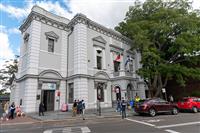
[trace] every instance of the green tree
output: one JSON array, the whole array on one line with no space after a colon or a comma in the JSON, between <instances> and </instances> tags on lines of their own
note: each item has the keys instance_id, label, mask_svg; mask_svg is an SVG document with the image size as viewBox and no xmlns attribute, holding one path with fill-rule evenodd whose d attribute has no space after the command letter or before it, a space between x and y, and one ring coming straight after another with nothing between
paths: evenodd
<instances>
[{"instance_id":1,"label":"green tree","mask_svg":"<svg viewBox=\"0 0 200 133\"><path fill-rule=\"evenodd\" d=\"M15 74L17 73L18 69L18 59L19 55L18 57L17 55L15 59L8 60L10 61L5 61L4 68L0 70L0 84L2 85L2 89L0 90L0 94L3 94L6 89L9 89L12 83L15 78Z\"/></svg>"},{"instance_id":2,"label":"green tree","mask_svg":"<svg viewBox=\"0 0 200 133\"><path fill-rule=\"evenodd\" d=\"M185 81L190 78L200 79L200 67L193 67L200 62L200 14L198 10L193 10L191 4L188 0L147 0L143 3L136 1L134 5L130 7L123 22L119 23L119 25L115 29L124 35L128 37L134 41L132 48L140 51L142 56L141 62L143 66L142 68L138 70L138 74L143 77L148 86L152 96L161 96L161 89L165 87L169 79L176 79L177 83L183 86L185 85Z\"/></svg>"}]
</instances>

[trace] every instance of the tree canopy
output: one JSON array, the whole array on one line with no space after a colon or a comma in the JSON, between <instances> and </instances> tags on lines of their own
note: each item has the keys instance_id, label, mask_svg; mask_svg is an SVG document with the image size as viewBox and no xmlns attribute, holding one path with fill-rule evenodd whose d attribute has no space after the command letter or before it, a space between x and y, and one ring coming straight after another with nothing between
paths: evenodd
<instances>
[{"instance_id":1,"label":"tree canopy","mask_svg":"<svg viewBox=\"0 0 200 133\"><path fill-rule=\"evenodd\" d=\"M0 90L0 94L4 93L5 90L10 88L10 87L12 83L15 78L15 74L17 73L18 69L18 57L20 56L16 56L16 58L5 62L4 67L4 68L0 70L0 84L2 85L2 89Z\"/></svg>"},{"instance_id":2,"label":"tree canopy","mask_svg":"<svg viewBox=\"0 0 200 133\"><path fill-rule=\"evenodd\" d=\"M147 0L143 3L136 1L134 5L130 7L123 22L119 23L119 26L115 27L117 31L133 40L133 44L132 48L140 51L142 56L141 62L143 66L142 68L138 70L138 74L142 76L147 84L151 93L151 96L157 96L161 95L161 89L165 87L169 79L176 79L177 83L183 86L185 85L185 81L189 78L200 79L200 69L197 64L200 64L200 11L192 9L192 3L187 0Z\"/></svg>"}]
</instances>

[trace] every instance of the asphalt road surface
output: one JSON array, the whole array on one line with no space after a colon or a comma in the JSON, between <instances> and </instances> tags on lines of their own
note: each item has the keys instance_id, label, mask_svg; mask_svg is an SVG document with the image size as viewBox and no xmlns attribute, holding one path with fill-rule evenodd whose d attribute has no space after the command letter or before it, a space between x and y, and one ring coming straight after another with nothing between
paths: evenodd
<instances>
[{"instance_id":1,"label":"asphalt road surface","mask_svg":"<svg viewBox=\"0 0 200 133\"><path fill-rule=\"evenodd\" d=\"M81 118L76 120L69 121L57 121L49 122L43 123L45 122L36 123L28 125L2 126L1 127L0 133L200 133L200 113L192 114L194 113L180 113L177 115L159 115L155 117L143 116L133 116L126 118L128 119L114 118L108 118L90 119L86 119L84 122Z\"/></svg>"}]
</instances>

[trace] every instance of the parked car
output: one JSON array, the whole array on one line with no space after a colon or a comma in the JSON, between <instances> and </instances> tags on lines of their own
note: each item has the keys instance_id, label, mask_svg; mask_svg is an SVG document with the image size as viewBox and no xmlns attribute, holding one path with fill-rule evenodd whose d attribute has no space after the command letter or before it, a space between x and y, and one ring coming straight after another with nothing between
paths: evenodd
<instances>
[{"instance_id":1,"label":"parked car","mask_svg":"<svg viewBox=\"0 0 200 133\"><path fill-rule=\"evenodd\" d=\"M196 97L184 97L180 100L179 100L177 104L178 104L178 107L180 111L188 111L186 110L191 111L193 112L196 113L199 111L200 111L200 98Z\"/></svg>"},{"instance_id":2,"label":"parked car","mask_svg":"<svg viewBox=\"0 0 200 133\"><path fill-rule=\"evenodd\" d=\"M164 113L169 112L175 115L178 114L178 108L177 104L173 103L171 103L160 98L155 98L151 99L141 100L140 102L136 103L135 110L136 113L141 114L147 113L148 114L153 117L154 116L159 113Z\"/></svg>"}]
</instances>

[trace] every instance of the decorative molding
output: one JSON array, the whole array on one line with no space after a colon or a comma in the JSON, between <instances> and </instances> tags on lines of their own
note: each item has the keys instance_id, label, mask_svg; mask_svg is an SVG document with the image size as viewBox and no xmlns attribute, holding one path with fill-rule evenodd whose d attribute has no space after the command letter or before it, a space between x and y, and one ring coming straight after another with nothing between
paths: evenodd
<instances>
[{"instance_id":1,"label":"decorative molding","mask_svg":"<svg viewBox=\"0 0 200 133\"><path fill-rule=\"evenodd\" d=\"M57 41L59 38L59 37L55 32L51 31L49 32L45 32L46 38L46 39L50 38L53 39L57 42Z\"/></svg>"},{"instance_id":2,"label":"decorative molding","mask_svg":"<svg viewBox=\"0 0 200 133\"><path fill-rule=\"evenodd\" d=\"M93 30L105 35L109 37L111 37L122 42L122 43L130 45L134 42L130 39L122 35L118 32L101 25L91 20L84 15L83 14L79 14L75 15L75 16L68 24L66 23L57 21L40 13L40 11L34 10L34 6L31 12L28 16L26 20L24 22L19 28L22 33L26 31L26 30L29 26L33 20L39 21L45 24L52 26L61 30L70 31L70 29L74 27L76 24L81 23L87 25L87 27ZM37 8L47 14L52 14L44 9L37 6ZM66 18L65 18L66 20L68 19ZM57 17L59 17L58 15ZM60 18L62 18L61 16Z\"/></svg>"},{"instance_id":3,"label":"decorative molding","mask_svg":"<svg viewBox=\"0 0 200 133\"><path fill-rule=\"evenodd\" d=\"M94 41L98 41L96 42L103 43L105 45L107 43L105 39L102 38L104 37L99 36L91 39Z\"/></svg>"},{"instance_id":4,"label":"decorative molding","mask_svg":"<svg viewBox=\"0 0 200 133\"><path fill-rule=\"evenodd\" d=\"M87 27L98 32L103 34L109 37L111 37L122 42L126 44L132 44L133 42L132 40L122 35L118 32L111 29L106 28L106 27L99 24L91 20L84 15L80 13L78 14L68 23L68 27L72 27L78 23L82 23L86 25L87 25Z\"/></svg>"},{"instance_id":5,"label":"decorative molding","mask_svg":"<svg viewBox=\"0 0 200 133\"><path fill-rule=\"evenodd\" d=\"M118 52L123 53L124 49L119 47L115 45L110 44L109 47L110 45L110 51Z\"/></svg>"},{"instance_id":6,"label":"decorative molding","mask_svg":"<svg viewBox=\"0 0 200 133\"><path fill-rule=\"evenodd\" d=\"M68 31L70 30L67 24L62 22L57 21L53 19L43 15L37 12L33 11L31 11L31 12L28 16L26 20L24 22L20 27L19 29L22 33L25 32L30 25L33 20L35 20L45 24L49 25L58 29Z\"/></svg>"},{"instance_id":7,"label":"decorative molding","mask_svg":"<svg viewBox=\"0 0 200 133\"><path fill-rule=\"evenodd\" d=\"M57 76L57 80L58 78L59 80L63 78L60 73L54 70L48 69L50 70L45 70L41 72L38 76L40 78L49 78L44 76L46 75L45 74L51 73Z\"/></svg>"}]
</instances>

